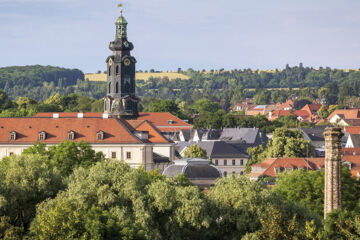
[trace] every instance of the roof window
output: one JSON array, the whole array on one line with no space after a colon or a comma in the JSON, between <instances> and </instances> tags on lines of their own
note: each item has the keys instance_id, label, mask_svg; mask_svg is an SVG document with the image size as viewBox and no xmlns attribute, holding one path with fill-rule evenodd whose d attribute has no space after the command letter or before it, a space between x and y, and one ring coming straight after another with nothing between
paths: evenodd
<instances>
[{"instance_id":1,"label":"roof window","mask_svg":"<svg viewBox=\"0 0 360 240\"><path fill-rule=\"evenodd\" d=\"M98 133L97 131L97 140L104 140L104 132L103 131L99 131Z\"/></svg>"},{"instance_id":2,"label":"roof window","mask_svg":"<svg viewBox=\"0 0 360 240\"><path fill-rule=\"evenodd\" d=\"M172 120L168 120L168 124L174 124L174 121Z\"/></svg>"},{"instance_id":3,"label":"roof window","mask_svg":"<svg viewBox=\"0 0 360 240\"><path fill-rule=\"evenodd\" d=\"M15 141L16 139L16 133L17 132L14 131L10 132L9 138L11 141Z\"/></svg>"},{"instance_id":4,"label":"roof window","mask_svg":"<svg viewBox=\"0 0 360 240\"><path fill-rule=\"evenodd\" d=\"M43 131L39 133L39 138L40 142L41 140L45 140L46 138L46 133L47 132Z\"/></svg>"},{"instance_id":5,"label":"roof window","mask_svg":"<svg viewBox=\"0 0 360 240\"><path fill-rule=\"evenodd\" d=\"M73 131L69 131L68 134L68 140L74 140L75 138L75 132Z\"/></svg>"}]
</instances>

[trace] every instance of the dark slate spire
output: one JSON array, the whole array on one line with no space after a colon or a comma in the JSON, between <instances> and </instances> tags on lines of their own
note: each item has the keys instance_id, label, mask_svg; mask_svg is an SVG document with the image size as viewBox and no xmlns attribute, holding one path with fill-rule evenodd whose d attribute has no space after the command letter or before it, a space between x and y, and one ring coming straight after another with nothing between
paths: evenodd
<instances>
[{"instance_id":1,"label":"dark slate spire","mask_svg":"<svg viewBox=\"0 0 360 240\"><path fill-rule=\"evenodd\" d=\"M130 52L134 47L132 43L127 40L127 27L128 23L123 15L122 11L121 9L121 14L115 23L116 27L115 41L110 42L109 49L114 53L106 59L108 74L107 87L107 95L104 99L104 112L114 117L135 117L138 115L137 106L139 100L135 95L135 69L136 59L132 57ZM118 7L122 7L121 3Z\"/></svg>"}]
</instances>

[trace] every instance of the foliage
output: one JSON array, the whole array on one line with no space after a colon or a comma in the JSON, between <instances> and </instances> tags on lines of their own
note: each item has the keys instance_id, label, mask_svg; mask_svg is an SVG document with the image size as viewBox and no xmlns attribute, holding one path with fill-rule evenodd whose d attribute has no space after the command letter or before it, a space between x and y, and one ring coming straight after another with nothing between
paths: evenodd
<instances>
[{"instance_id":1,"label":"foliage","mask_svg":"<svg viewBox=\"0 0 360 240\"><path fill-rule=\"evenodd\" d=\"M279 173L274 191L291 201L295 201L302 204L312 211L323 217L324 187L324 171L307 171L302 169L300 170L292 171L280 174ZM345 166L342 170L342 198L343 208L348 210L357 212L360 210L359 206L358 197L360 193L359 184L357 180L351 177L350 171Z\"/></svg>"},{"instance_id":2,"label":"foliage","mask_svg":"<svg viewBox=\"0 0 360 240\"><path fill-rule=\"evenodd\" d=\"M63 142L58 145L51 146L47 151L45 144L38 143L24 150L23 154L39 154L47 158L52 166L57 168L60 172L62 176L66 176L70 175L75 168L80 167L89 168L97 162L105 160L103 153L100 152L96 153L91 147L90 143L78 142L68 141Z\"/></svg>"},{"instance_id":3,"label":"foliage","mask_svg":"<svg viewBox=\"0 0 360 240\"><path fill-rule=\"evenodd\" d=\"M147 109L143 110L145 111L152 112L169 112L174 115L180 117L181 117L181 113L179 108L176 103L171 100L153 99L155 100L151 101Z\"/></svg>"},{"instance_id":4,"label":"foliage","mask_svg":"<svg viewBox=\"0 0 360 240\"><path fill-rule=\"evenodd\" d=\"M325 105L321 105L323 106L319 109L318 114L318 116L322 118L322 119L326 119L329 115L329 111L328 113L327 109Z\"/></svg>"},{"instance_id":5,"label":"foliage","mask_svg":"<svg viewBox=\"0 0 360 240\"><path fill-rule=\"evenodd\" d=\"M88 239L163 239L187 238L188 234L201 235L196 232L209 225L209 218L207 214L204 197L195 186L177 186L162 178L156 178L152 177L142 169L132 169L127 165L114 160L107 163L101 162L88 170L79 168L70 177L67 190L59 195L54 199L46 201L39 205L35 219L31 226L31 233L33 237L43 239L67 239L71 238Z\"/></svg>"},{"instance_id":6,"label":"foliage","mask_svg":"<svg viewBox=\"0 0 360 240\"><path fill-rule=\"evenodd\" d=\"M305 222L315 220L317 226L319 226L319 219L310 214L306 209L293 204L289 202L285 202L275 194L265 187L262 183L251 181L244 177L228 177L218 181L216 185L209 194L210 201L214 204L212 211L221 216L212 227L213 233L213 239L240 239L247 234L253 233L257 234L262 228L262 219L268 219L272 217L273 213L270 209L277 209L280 214L277 220L284 223L292 221L296 224L299 232L305 229ZM292 218L296 216L295 220Z\"/></svg>"},{"instance_id":7,"label":"foliage","mask_svg":"<svg viewBox=\"0 0 360 240\"><path fill-rule=\"evenodd\" d=\"M21 234L23 230L27 230L34 215L36 205L48 198L55 197L58 191L64 188L60 175L55 169L51 168L46 157L38 155L31 155L15 156L15 155L8 158L4 158L0 163L0 216L6 216L5 218L1 218L1 225L6 224L8 230L0 230L0 234Z\"/></svg>"},{"instance_id":8,"label":"foliage","mask_svg":"<svg viewBox=\"0 0 360 240\"><path fill-rule=\"evenodd\" d=\"M202 158L206 159L207 157L207 152L203 149L198 146L198 145L195 144L188 147L187 148L184 153L184 157L189 158Z\"/></svg>"},{"instance_id":9,"label":"foliage","mask_svg":"<svg viewBox=\"0 0 360 240\"><path fill-rule=\"evenodd\" d=\"M315 156L315 152L314 148L309 141L303 139L302 134L299 130L292 130L285 128L278 128L274 130L273 139L269 140L265 149L261 146L253 147L248 149L248 152L251 158L247 163L245 170L247 173L251 171L251 165L257 163L261 162L267 158L280 157L300 157Z\"/></svg>"}]
</instances>

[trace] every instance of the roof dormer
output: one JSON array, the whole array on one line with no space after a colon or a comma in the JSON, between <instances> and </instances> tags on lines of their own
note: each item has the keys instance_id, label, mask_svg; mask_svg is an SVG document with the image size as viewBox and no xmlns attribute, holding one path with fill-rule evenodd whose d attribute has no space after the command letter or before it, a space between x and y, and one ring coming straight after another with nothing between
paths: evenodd
<instances>
[{"instance_id":1,"label":"roof dormer","mask_svg":"<svg viewBox=\"0 0 360 240\"><path fill-rule=\"evenodd\" d=\"M97 140L104 140L104 132L102 131L98 131L97 134Z\"/></svg>"},{"instance_id":2,"label":"roof dormer","mask_svg":"<svg viewBox=\"0 0 360 240\"><path fill-rule=\"evenodd\" d=\"M74 140L75 138L75 132L73 131L69 131L68 134L68 140Z\"/></svg>"},{"instance_id":3,"label":"roof dormer","mask_svg":"<svg viewBox=\"0 0 360 240\"><path fill-rule=\"evenodd\" d=\"M47 132L43 131L39 133L38 138L40 141L45 140L46 140L46 133Z\"/></svg>"},{"instance_id":4,"label":"roof dormer","mask_svg":"<svg viewBox=\"0 0 360 240\"><path fill-rule=\"evenodd\" d=\"M11 131L9 134L9 140L11 141L15 141L17 136L16 132L15 131Z\"/></svg>"}]
</instances>

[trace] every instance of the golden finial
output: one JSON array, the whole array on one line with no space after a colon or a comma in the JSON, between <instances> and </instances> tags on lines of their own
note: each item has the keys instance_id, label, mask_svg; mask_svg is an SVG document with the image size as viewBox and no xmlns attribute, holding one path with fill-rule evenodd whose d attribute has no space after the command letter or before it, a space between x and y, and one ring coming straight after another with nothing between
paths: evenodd
<instances>
[{"instance_id":1,"label":"golden finial","mask_svg":"<svg viewBox=\"0 0 360 240\"><path fill-rule=\"evenodd\" d=\"M123 8L122 10L123 4L121 3L119 5L118 3L118 7L120 8L121 15L123 12Z\"/></svg>"}]
</instances>

